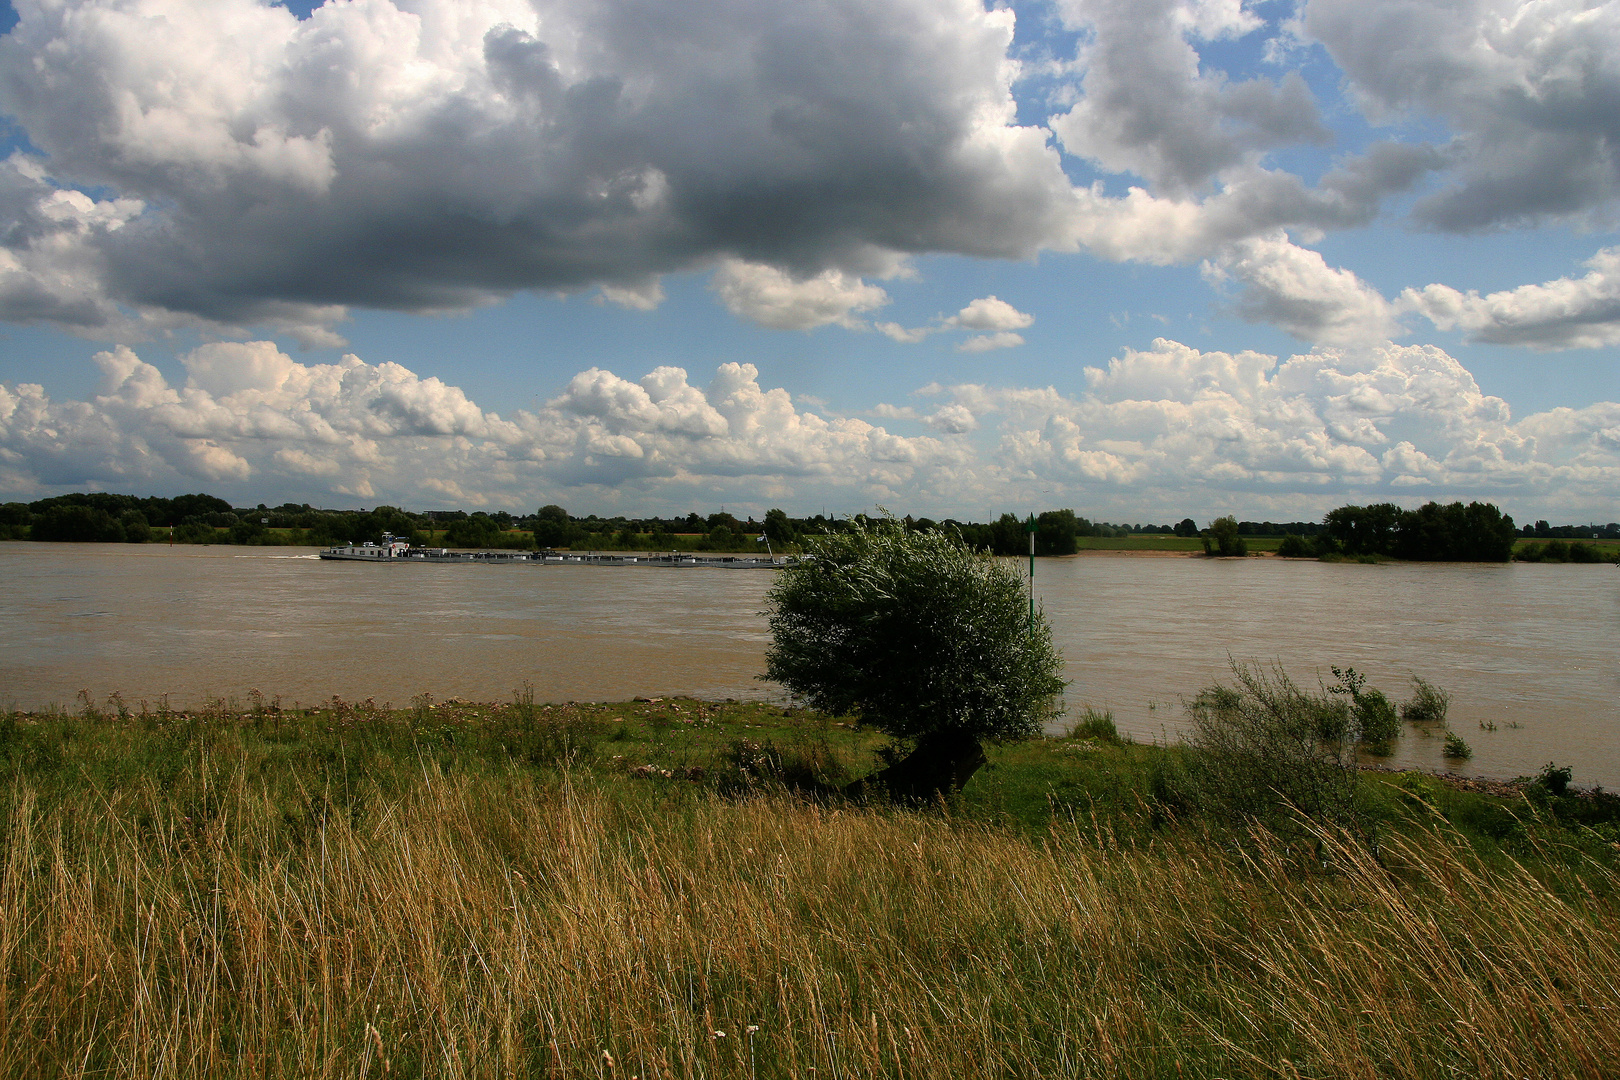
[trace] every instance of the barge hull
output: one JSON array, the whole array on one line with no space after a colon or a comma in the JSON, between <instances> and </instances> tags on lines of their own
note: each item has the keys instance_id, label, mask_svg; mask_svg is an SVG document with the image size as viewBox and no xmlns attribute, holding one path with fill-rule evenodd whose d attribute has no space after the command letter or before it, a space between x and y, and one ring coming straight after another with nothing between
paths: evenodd
<instances>
[{"instance_id":1,"label":"barge hull","mask_svg":"<svg viewBox=\"0 0 1620 1080\"><path fill-rule=\"evenodd\" d=\"M458 553L440 550L392 552L380 547L347 546L320 551L320 560L395 564L412 563L505 565L522 564L565 566L737 569L779 569L797 562L797 557L789 556L776 557L663 555L637 556L494 552Z\"/></svg>"}]
</instances>

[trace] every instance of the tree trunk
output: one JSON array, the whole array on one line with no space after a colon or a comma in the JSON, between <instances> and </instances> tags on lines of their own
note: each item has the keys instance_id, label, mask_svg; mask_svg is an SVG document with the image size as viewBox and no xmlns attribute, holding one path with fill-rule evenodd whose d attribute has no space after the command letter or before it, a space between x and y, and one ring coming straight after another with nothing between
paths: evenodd
<instances>
[{"instance_id":1,"label":"tree trunk","mask_svg":"<svg viewBox=\"0 0 1620 1080\"><path fill-rule=\"evenodd\" d=\"M847 796L861 798L884 790L894 801L922 804L936 803L942 798L960 791L972 776L987 760L982 747L977 739L959 732L945 731L921 737L910 755L876 773L851 784L843 790Z\"/></svg>"}]
</instances>

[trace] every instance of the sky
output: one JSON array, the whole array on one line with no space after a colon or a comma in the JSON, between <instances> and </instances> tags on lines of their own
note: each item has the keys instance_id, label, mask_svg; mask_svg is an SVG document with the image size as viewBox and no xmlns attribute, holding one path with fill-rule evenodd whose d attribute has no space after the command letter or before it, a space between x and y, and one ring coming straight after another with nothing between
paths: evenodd
<instances>
[{"instance_id":1,"label":"sky","mask_svg":"<svg viewBox=\"0 0 1620 1080\"><path fill-rule=\"evenodd\" d=\"M254 0L13 0L0 17L0 501L98 489L150 495L202 490L245 504L530 510L554 502L577 514L894 512L976 519L1066 506L1099 521L1310 520L1343 503L1489 500L1524 523L1620 520L1620 4L1572 0L1062 0L986 5L976 0L376 0L280 5Z\"/></svg>"}]
</instances>

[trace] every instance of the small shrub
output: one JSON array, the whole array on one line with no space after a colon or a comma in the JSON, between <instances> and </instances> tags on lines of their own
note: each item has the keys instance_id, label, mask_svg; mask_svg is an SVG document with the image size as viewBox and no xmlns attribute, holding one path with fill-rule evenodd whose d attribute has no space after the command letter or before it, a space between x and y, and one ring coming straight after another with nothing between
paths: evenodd
<instances>
[{"instance_id":1,"label":"small shrub","mask_svg":"<svg viewBox=\"0 0 1620 1080\"><path fill-rule=\"evenodd\" d=\"M747 783L780 777L782 770L781 754L769 740L763 742L747 739L739 739L733 741L723 756L724 760L736 770L740 779Z\"/></svg>"},{"instance_id":2,"label":"small shrub","mask_svg":"<svg viewBox=\"0 0 1620 1080\"><path fill-rule=\"evenodd\" d=\"M1232 516L1225 516L1214 521L1202 535L1202 544L1206 555L1216 555L1226 557L1241 557L1247 555L1247 545L1238 532L1238 522Z\"/></svg>"},{"instance_id":3,"label":"small shrub","mask_svg":"<svg viewBox=\"0 0 1620 1080\"><path fill-rule=\"evenodd\" d=\"M210 544L217 542L219 534L214 527L194 517L189 517L170 530L170 538L173 542L189 544Z\"/></svg>"},{"instance_id":4,"label":"small shrub","mask_svg":"<svg viewBox=\"0 0 1620 1080\"><path fill-rule=\"evenodd\" d=\"M1068 733L1071 738L1088 739L1117 744L1121 742L1111 710L1098 711L1088 706L1078 721Z\"/></svg>"},{"instance_id":5,"label":"small shrub","mask_svg":"<svg viewBox=\"0 0 1620 1080\"><path fill-rule=\"evenodd\" d=\"M1572 563L1596 563L1603 561L1601 553L1596 545L1574 541L1570 546L1568 554L1568 561Z\"/></svg>"},{"instance_id":6,"label":"small shrub","mask_svg":"<svg viewBox=\"0 0 1620 1080\"><path fill-rule=\"evenodd\" d=\"M1540 771L1535 781L1549 793L1555 796L1562 796L1566 794L1573 777L1573 769L1568 766L1560 767L1549 761Z\"/></svg>"},{"instance_id":7,"label":"small shrub","mask_svg":"<svg viewBox=\"0 0 1620 1080\"><path fill-rule=\"evenodd\" d=\"M1312 696L1309 708L1317 736L1325 741L1332 742L1358 741L1354 736L1352 711L1348 703L1329 699L1322 696Z\"/></svg>"},{"instance_id":8,"label":"small shrub","mask_svg":"<svg viewBox=\"0 0 1620 1080\"><path fill-rule=\"evenodd\" d=\"M1388 745L1399 735L1399 722L1394 708L1382 691L1366 687L1366 676L1352 668L1341 669L1333 666L1332 671L1339 684L1328 689L1328 693L1349 699L1345 726L1345 735L1353 727L1356 741L1382 751L1387 751Z\"/></svg>"},{"instance_id":9,"label":"small shrub","mask_svg":"<svg viewBox=\"0 0 1620 1080\"><path fill-rule=\"evenodd\" d=\"M1353 708L1360 742L1372 747L1385 748L1399 736L1400 722L1395 708L1386 696L1380 690L1368 689L1356 698Z\"/></svg>"},{"instance_id":10,"label":"small shrub","mask_svg":"<svg viewBox=\"0 0 1620 1080\"><path fill-rule=\"evenodd\" d=\"M1448 730L1445 734L1444 745L1442 751L1444 757L1453 760L1466 760L1472 757L1471 747L1456 733Z\"/></svg>"},{"instance_id":11,"label":"small shrub","mask_svg":"<svg viewBox=\"0 0 1620 1080\"><path fill-rule=\"evenodd\" d=\"M1277 556L1288 558L1311 558L1316 557L1318 553L1310 540L1295 534L1286 534L1277 548Z\"/></svg>"},{"instance_id":12,"label":"small shrub","mask_svg":"<svg viewBox=\"0 0 1620 1080\"><path fill-rule=\"evenodd\" d=\"M1413 695L1399 707L1401 720L1414 723L1441 723L1445 721L1449 706L1450 696L1448 692L1417 676L1413 676Z\"/></svg>"},{"instance_id":13,"label":"small shrub","mask_svg":"<svg viewBox=\"0 0 1620 1080\"><path fill-rule=\"evenodd\" d=\"M1297 686L1278 665L1271 670L1232 662L1236 686L1212 685L1186 706L1194 731L1189 741L1188 786L1195 805L1215 817L1235 821L1259 820L1277 829L1292 825L1296 813L1315 820L1351 825L1358 821L1355 803L1356 766L1353 742L1345 738L1350 723L1349 706L1322 693L1311 693Z\"/></svg>"}]
</instances>

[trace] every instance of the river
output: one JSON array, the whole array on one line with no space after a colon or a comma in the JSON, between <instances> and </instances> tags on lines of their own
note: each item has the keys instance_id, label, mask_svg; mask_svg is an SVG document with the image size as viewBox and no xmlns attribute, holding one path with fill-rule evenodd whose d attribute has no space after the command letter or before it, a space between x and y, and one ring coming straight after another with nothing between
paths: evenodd
<instances>
[{"instance_id":1,"label":"river","mask_svg":"<svg viewBox=\"0 0 1620 1080\"><path fill-rule=\"evenodd\" d=\"M0 706L73 708L81 688L100 701L116 690L128 701L190 705L212 696L243 700L251 689L305 705L336 696L402 704L417 693L502 700L527 681L542 700L618 700L634 696L777 697L780 689L758 681L767 635L761 611L770 571L674 570L521 565L375 565L319 561L309 549L45 544L0 542ZM1620 624L1620 572L1610 565L1329 564L1275 559L1224 560L1097 556L1037 561L1035 587L1067 663L1069 707L1111 708L1121 731L1141 741L1174 740L1185 727L1181 700L1228 673L1228 661L1276 663L1310 687L1333 666L1354 666L1396 700L1416 673L1452 692L1451 726L1475 749L1458 771L1497 778L1532 773L1548 761L1572 765L1578 783L1620 786L1620 675L1615 643ZM1407 732L1391 762L1440 770L1440 739Z\"/></svg>"}]
</instances>

